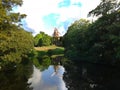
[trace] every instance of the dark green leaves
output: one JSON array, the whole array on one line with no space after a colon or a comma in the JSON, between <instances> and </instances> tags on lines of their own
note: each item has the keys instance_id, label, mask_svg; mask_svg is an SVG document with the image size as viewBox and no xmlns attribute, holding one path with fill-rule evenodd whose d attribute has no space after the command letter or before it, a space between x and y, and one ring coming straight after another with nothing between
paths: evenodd
<instances>
[{"instance_id":1,"label":"dark green leaves","mask_svg":"<svg viewBox=\"0 0 120 90\"><path fill-rule=\"evenodd\" d=\"M22 59L24 56L24 58L27 57L27 54L30 53L33 48L33 39L31 34L23 30L9 30L5 32L3 30L0 34L0 53L1 51L0 56L0 60L4 61L7 62L5 61L15 62L19 63Z\"/></svg>"}]
</instances>

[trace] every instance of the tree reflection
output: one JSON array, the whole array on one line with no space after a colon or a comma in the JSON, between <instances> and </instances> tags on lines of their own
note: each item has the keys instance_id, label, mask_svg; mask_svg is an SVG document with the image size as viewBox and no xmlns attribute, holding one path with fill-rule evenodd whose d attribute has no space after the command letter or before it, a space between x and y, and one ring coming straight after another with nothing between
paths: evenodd
<instances>
[{"instance_id":1,"label":"tree reflection","mask_svg":"<svg viewBox=\"0 0 120 90\"><path fill-rule=\"evenodd\" d=\"M33 61L34 65L42 71L43 71L49 67L50 64L51 66L51 60L49 56L46 55L44 56L40 59L35 59L37 58L33 59Z\"/></svg>"},{"instance_id":2,"label":"tree reflection","mask_svg":"<svg viewBox=\"0 0 120 90\"><path fill-rule=\"evenodd\" d=\"M18 64L14 66L13 65L13 69L9 69L2 71L0 71L0 90L29 90L28 84L27 81L30 76L32 73L32 67L31 63L26 64L22 65L24 64Z\"/></svg>"},{"instance_id":3,"label":"tree reflection","mask_svg":"<svg viewBox=\"0 0 120 90\"><path fill-rule=\"evenodd\" d=\"M80 62L76 62L78 63L73 63L66 66L65 67L67 72L66 72L64 76L64 80L66 81L67 88L70 90L119 90L120 88L120 77L119 77L120 75L119 68L116 67L103 65L99 64L86 63Z\"/></svg>"}]
</instances>

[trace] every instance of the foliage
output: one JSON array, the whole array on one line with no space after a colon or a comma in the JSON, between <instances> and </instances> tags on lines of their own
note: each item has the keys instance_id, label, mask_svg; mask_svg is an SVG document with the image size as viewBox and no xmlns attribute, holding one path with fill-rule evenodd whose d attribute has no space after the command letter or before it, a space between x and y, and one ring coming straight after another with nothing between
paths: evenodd
<instances>
[{"instance_id":1,"label":"foliage","mask_svg":"<svg viewBox=\"0 0 120 90\"><path fill-rule=\"evenodd\" d=\"M100 16L100 15L104 16L105 15L110 14L120 9L120 3L116 0L101 0L100 4L94 9L91 11L90 11L88 15L90 16L91 15L96 16Z\"/></svg>"},{"instance_id":2,"label":"foliage","mask_svg":"<svg viewBox=\"0 0 120 90\"><path fill-rule=\"evenodd\" d=\"M51 37L43 32L41 32L35 36L34 39L34 45L37 46L47 46L51 45L52 41L51 42Z\"/></svg>"},{"instance_id":3,"label":"foliage","mask_svg":"<svg viewBox=\"0 0 120 90\"><path fill-rule=\"evenodd\" d=\"M120 29L119 31L120 25L120 12L114 12L114 13L106 15L100 18L94 23L93 24L89 29L89 36L87 36L91 38L88 39L90 44L91 41L91 45L89 49L89 53L92 53L92 57L93 56L97 58L95 59L104 60L103 62L108 63L112 63L110 64L117 63L120 59L120 55L119 51L120 53L119 47L120 49Z\"/></svg>"},{"instance_id":4,"label":"foliage","mask_svg":"<svg viewBox=\"0 0 120 90\"><path fill-rule=\"evenodd\" d=\"M37 34L34 38L34 46L40 46L39 44L39 40L43 37L42 36L41 34Z\"/></svg>"},{"instance_id":5,"label":"foliage","mask_svg":"<svg viewBox=\"0 0 120 90\"><path fill-rule=\"evenodd\" d=\"M15 13L12 11L13 7L21 6L23 2L21 1L23 0L1 0L0 3L0 30L4 30L6 29L4 28L9 29L11 26L16 25L20 26L21 24L21 19L26 17L26 15L25 14Z\"/></svg>"},{"instance_id":6,"label":"foliage","mask_svg":"<svg viewBox=\"0 0 120 90\"><path fill-rule=\"evenodd\" d=\"M24 14L16 13L12 11L14 7L21 6L23 2L21 1L23 0L1 0L0 3L0 67L1 65L3 66L10 63L20 63L22 60L27 58L28 53L30 53L33 48L33 38L31 34L32 33L29 33L23 30L21 24L21 20L27 16Z\"/></svg>"},{"instance_id":7,"label":"foliage","mask_svg":"<svg viewBox=\"0 0 120 90\"><path fill-rule=\"evenodd\" d=\"M1 62L7 63L7 61L11 62L15 62L17 63L22 62L20 61L24 58L27 58L27 54L30 53L33 47L33 38L31 34L32 33L29 33L21 29L22 30L11 30L1 31L0 36L0 53L1 51L0 56L0 58Z\"/></svg>"},{"instance_id":8,"label":"foliage","mask_svg":"<svg viewBox=\"0 0 120 90\"><path fill-rule=\"evenodd\" d=\"M86 47L85 46L82 42L86 42L85 32L86 32L89 25L90 24L89 21L82 19L78 20L80 21L75 21L68 29L67 33L64 35L63 40L63 44L65 48L65 55L72 59L77 59L79 56L79 52L82 52L82 47Z\"/></svg>"},{"instance_id":9,"label":"foliage","mask_svg":"<svg viewBox=\"0 0 120 90\"><path fill-rule=\"evenodd\" d=\"M101 17L97 20L94 23L85 25L85 27L84 28L84 23L81 27L77 27L80 25L76 23L75 23L69 27L67 32L64 37L64 41L65 51L66 49L65 54L66 56L73 60L75 59L80 60L86 60L92 62L102 63L111 64L115 64L119 62L120 62L120 28L120 12L118 11L117 11L110 14L105 15Z\"/></svg>"}]
</instances>

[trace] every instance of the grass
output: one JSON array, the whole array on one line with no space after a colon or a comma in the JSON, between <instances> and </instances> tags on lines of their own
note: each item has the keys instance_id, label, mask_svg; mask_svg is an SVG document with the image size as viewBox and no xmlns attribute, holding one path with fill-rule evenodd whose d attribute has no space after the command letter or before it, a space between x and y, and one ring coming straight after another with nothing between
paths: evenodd
<instances>
[{"instance_id":1,"label":"grass","mask_svg":"<svg viewBox=\"0 0 120 90\"><path fill-rule=\"evenodd\" d=\"M60 49L64 50L64 48L62 47L60 47L53 45L49 46L45 46L39 47L35 47L35 50L40 51L45 51L57 49L57 48Z\"/></svg>"},{"instance_id":2,"label":"grass","mask_svg":"<svg viewBox=\"0 0 120 90\"><path fill-rule=\"evenodd\" d=\"M46 46L40 47L35 47L36 57L37 58L36 61L34 61L35 64L39 66L39 64L37 64L43 62L45 64L47 63L42 61L49 61L49 58L51 60L51 64L55 64L55 62L58 63L55 61L62 60L60 62L63 64L67 64L68 60L69 59L64 58L64 48L63 47L59 47L54 45L50 46Z\"/></svg>"},{"instance_id":3,"label":"grass","mask_svg":"<svg viewBox=\"0 0 120 90\"><path fill-rule=\"evenodd\" d=\"M62 47L60 47L53 45L49 46L45 46L39 47L35 47L35 49L39 54L38 55L39 57L43 57L44 55L48 55L52 57L53 58L57 57L58 56L64 56L64 48Z\"/></svg>"}]
</instances>

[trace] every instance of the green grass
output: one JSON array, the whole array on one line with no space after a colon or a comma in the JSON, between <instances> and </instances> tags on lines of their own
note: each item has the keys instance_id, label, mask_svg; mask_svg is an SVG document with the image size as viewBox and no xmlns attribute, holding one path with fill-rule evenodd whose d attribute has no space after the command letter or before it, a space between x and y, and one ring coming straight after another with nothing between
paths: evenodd
<instances>
[{"instance_id":1,"label":"green grass","mask_svg":"<svg viewBox=\"0 0 120 90\"><path fill-rule=\"evenodd\" d=\"M64 48L63 47L59 47L54 45L50 46L46 46L40 47L35 47L35 49L38 53L38 57L42 57L46 55L51 56L53 58L57 57L58 56L64 56Z\"/></svg>"},{"instance_id":2,"label":"green grass","mask_svg":"<svg viewBox=\"0 0 120 90\"><path fill-rule=\"evenodd\" d=\"M48 51L49 50L58 48L64 50L64 48L62 47L60 47L53 45L49 46L45 46L39 47L35 47L35 50L40 51Z\"/></svg>"}]
</instances>

